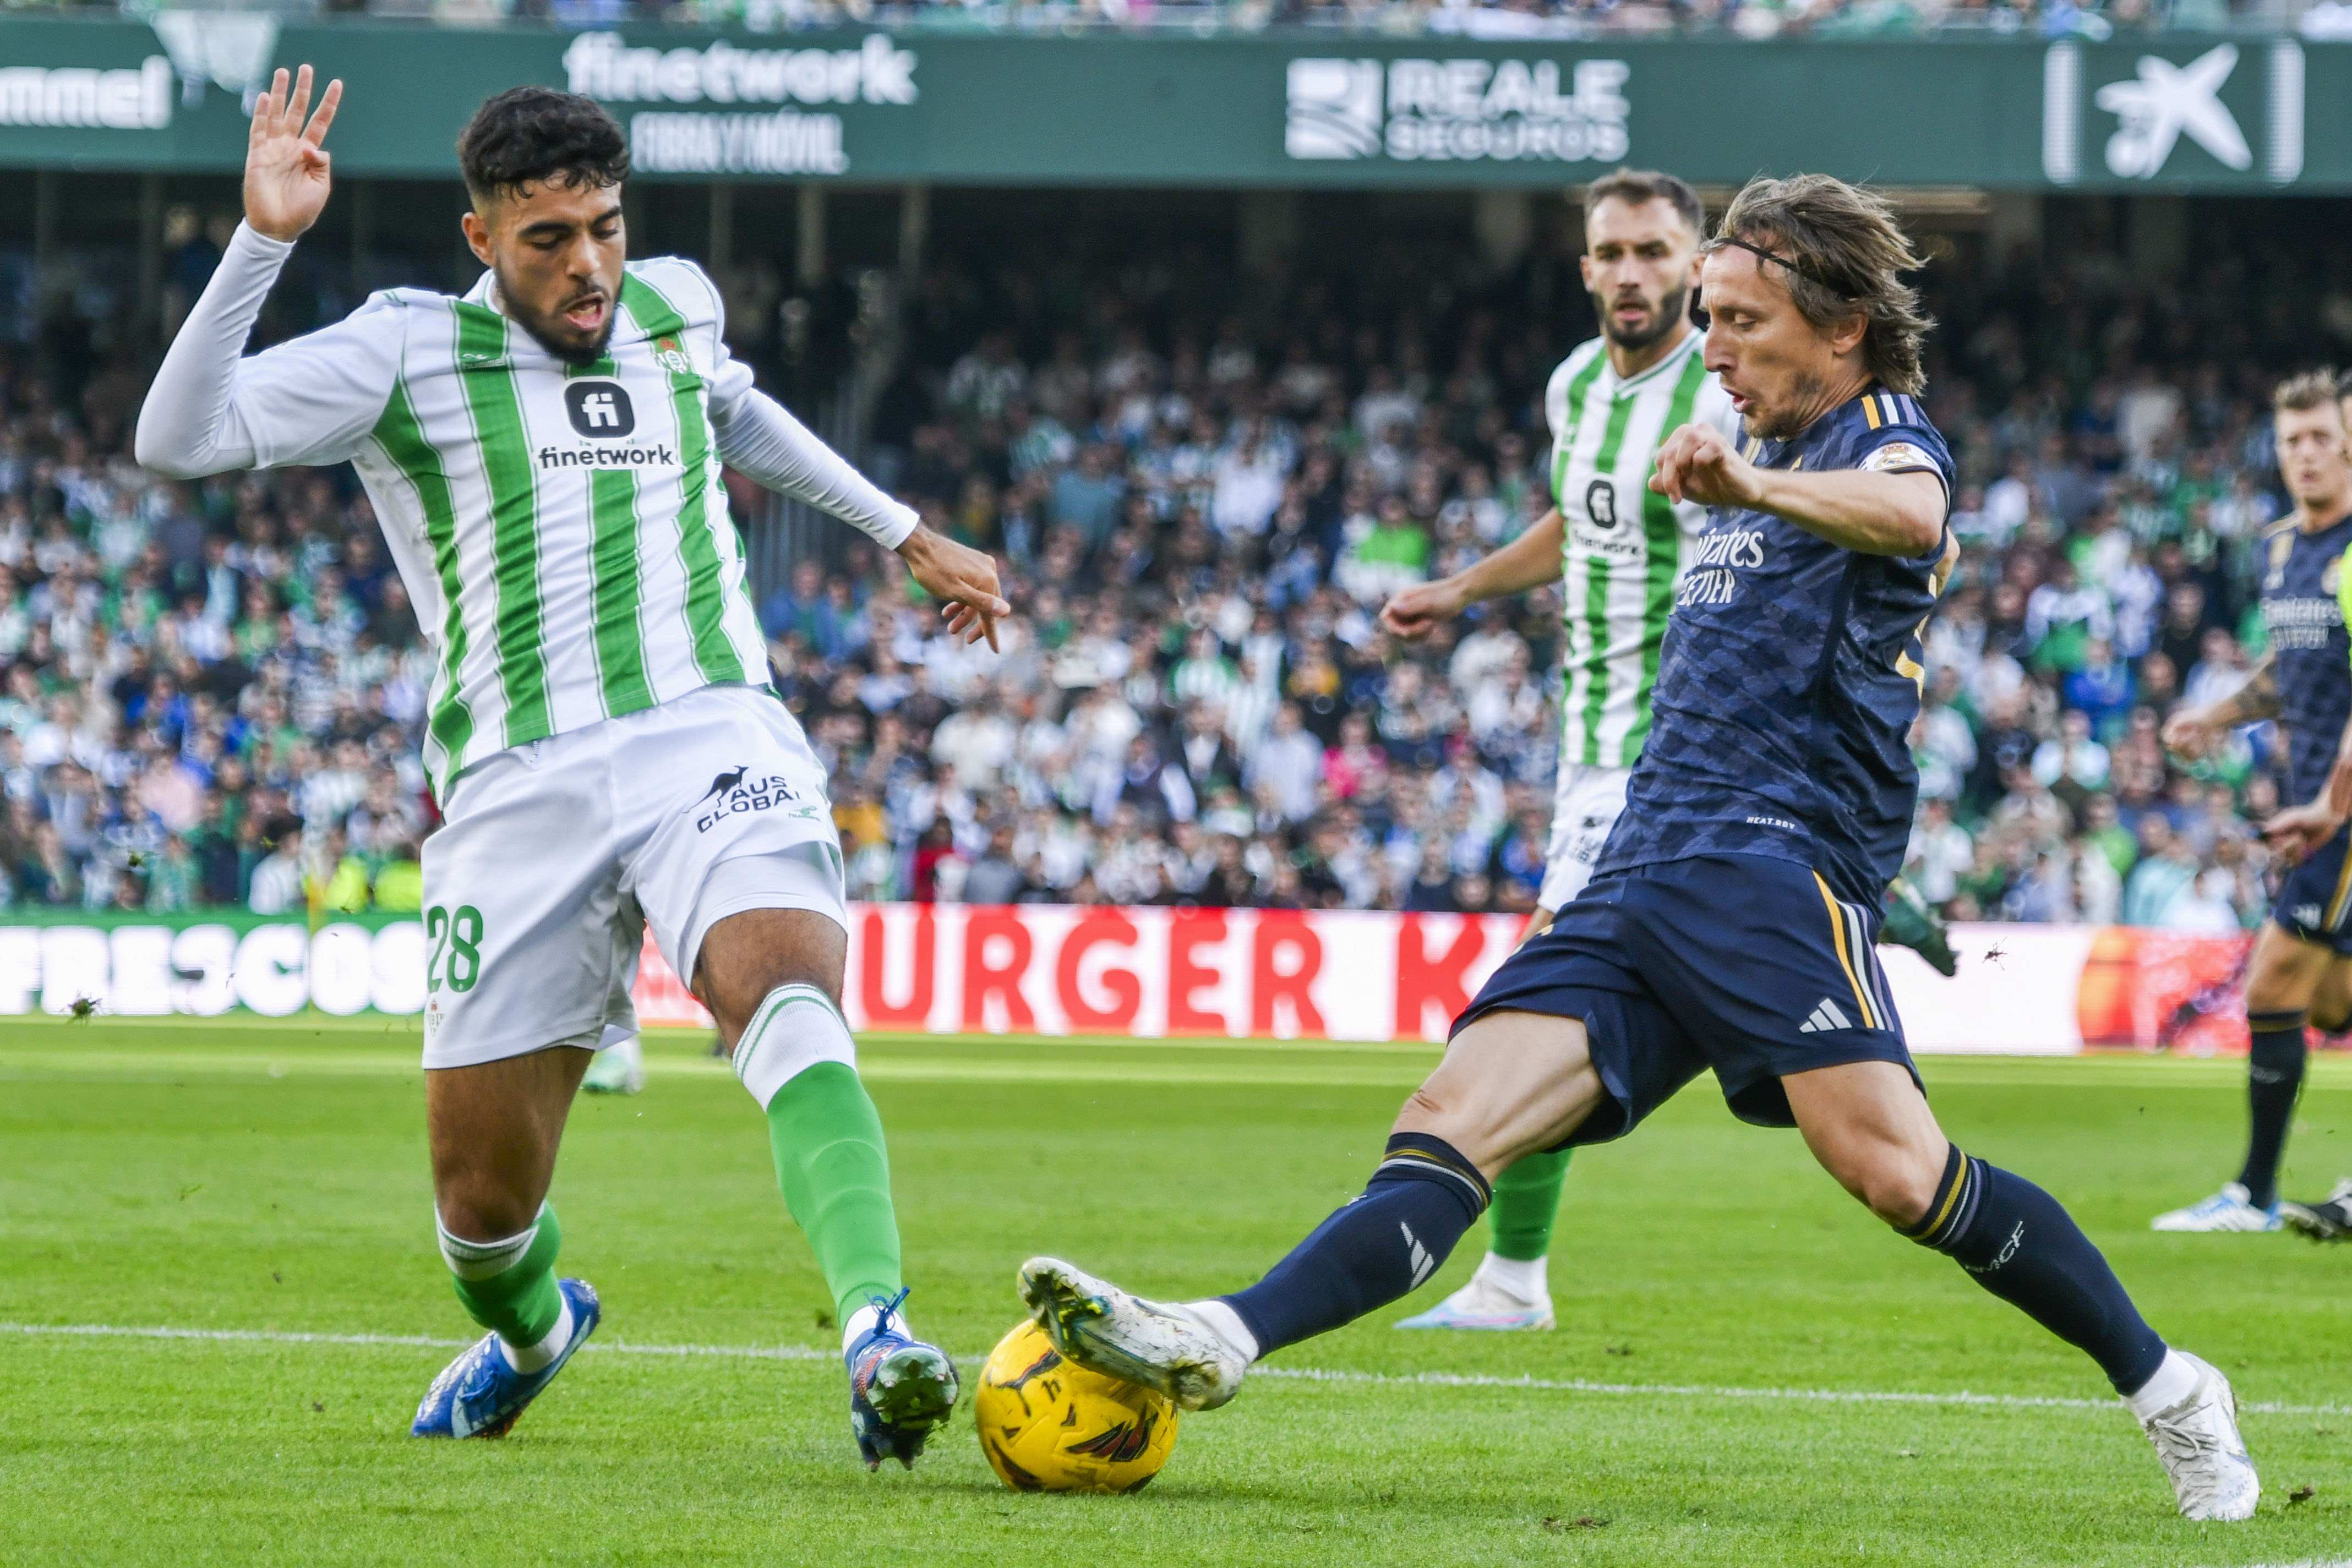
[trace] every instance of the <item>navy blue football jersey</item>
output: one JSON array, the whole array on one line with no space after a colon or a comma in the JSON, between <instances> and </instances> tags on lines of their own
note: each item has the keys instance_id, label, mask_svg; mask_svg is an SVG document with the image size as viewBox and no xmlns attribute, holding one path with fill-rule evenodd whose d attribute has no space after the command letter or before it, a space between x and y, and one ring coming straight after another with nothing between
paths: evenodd
<instances>
[{"instance_id":1,"label":"navy blue football jersey","mask_svg":"<svg viewBox=\"0 0 2352 1568\"><path fill-rule=\"evenodd\" d=\"M2282 702L2281 720L2288 735L2288 803L2300 804L2315 800L2325 786L2348 716L2352 717L2352 638L2347 638L2344 609L2337 595L2346 550L2352 548L2352 517L2314 534L2289 521L2270 533L2261 601Z\"/></svg>"},{"instance_id":2,"label":"navy blue football jersey","mask_svg":"<svg viewBox=\"0 0 2352 1568\"><path fill-rule=\"evenodd\" d=\"M1687 549L1654 694L1653 735L1629 781L1628 803L1596 865L1596 876L1653 863L1722 852L1763 854L1811 866L1841 898L1874 911L1900 864L1913 818L1917 776L1906 742L1923 682L1920 633L1943 583L1945 539L1917 558L1878 557L1842 549L1771 513L1717 508ZM1933 472L1949 495L1954 471L1948 447L1914 399L1874 388L1823 416L1789 443L1743 436L1743 454L1759 466L1800 471Z\"/></svg>"}]
</instances>

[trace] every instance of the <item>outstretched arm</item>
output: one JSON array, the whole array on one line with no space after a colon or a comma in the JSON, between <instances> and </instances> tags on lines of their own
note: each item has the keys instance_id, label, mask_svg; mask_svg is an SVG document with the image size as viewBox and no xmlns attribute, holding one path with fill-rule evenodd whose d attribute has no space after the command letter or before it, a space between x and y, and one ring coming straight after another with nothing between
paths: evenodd
<instances>
[{"instance_id":1,"label":"outstretched arm","mask_svg":"<svg viewBox=\"0 0 2352 1568\"><path fill-rule=\"evenodd\" d=\"M2276 681L2275 656L2272 653L2258 662L2244 684L2231 693L2201 708L2174 714L2164 725L2161 738L2166 747L2191 759L2203 755L2221 734L2239 726L2278 716L2283 710L2283 698Z\"/></svg>"},{"instance_id":2,"label":"outstretched arm","mask_svg":"<svg viewBox=\"0 0 2352 1568\"><path fill-rule=\"evenodd\" d=\"M710 408L719 453L724 460L772 491L796 498L854 526L900 556L916 582L940 601L950 632L965 643L983 639L997 647L996 621L1009 613L992 559L920 525L913 509L886 495L775 401L751 385L749 368L726 358L713 378Z\"/></svg>"},{"instance_id":3,"label":"outstretched arm","mask_svg":"<svg viewBox=\"0 0 2352 1568\"><path fill-rule=\"evenodd\" d=\"M247 217L164 358L142 409L133 448L142 465L184 478L258 465L331 461L346 456L381 413L391 384L397 339L375 306L327 330L280 346L249 362L239 359L247 340L297 237L314 223L329 194L330 160L321 144L341 99L341 83L331 82L311 112L311 68L303 66L290 82L282 68L255 110L243 190Z\"/></svg>"},{"instance_id":4,"label":"outstretched arm","mask_svg":"<svg viewBox=\"0 0 2352 1568\"><path fill-rule=\"evenodd\" d=\"M1555 507L1514 540L1446 579L1406 588L1391 598L1381 611L1381 622L1390 632L1410 641L1419 639L1474 604L1529 591L1559 579L1562 570L1563 519Z\"/></svg>"}]
</instances>

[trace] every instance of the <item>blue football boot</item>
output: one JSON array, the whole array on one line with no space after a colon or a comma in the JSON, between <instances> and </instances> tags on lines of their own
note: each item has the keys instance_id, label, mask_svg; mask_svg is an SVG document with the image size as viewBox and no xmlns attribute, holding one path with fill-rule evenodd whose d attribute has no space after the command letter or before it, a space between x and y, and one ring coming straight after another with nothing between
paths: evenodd
<instances>
[{"instance_id":1,"label":"blue football boot","mask_svg":"<svg viewBox=\"0 0 2352 1568\"><path fill-rule=\"evenodd\" d=\"M850 1378L852 1434L867 1469L875 1471L885 1458L896 1458L906 1469L921 1451L930 1432L950 1416L960 1394L959 1379L951 1358L944 1352L905 1333L897 1314L908 1291L904 1289L887 1301L874 1296L868 1303L879 1310L872 1324L845 1350L844 1360Z\"/></svg>"},{"instance_id":2,"label":"blue football boot","mask_svg":"<svg viewBox=\"0 0 2352 1568\"><path fill-rule=\"evenodd\" d=\"M601 1318L601 1304L593 1289L584 1281L566 1278L557 1283L571 1309L574 1329L563 1350L548 1365L532 1374L515 1371L499 1349L495 1333L465 1350L438 1375L423 1397L412 1427L412 1437L503 1438L528 1406L550 1384L593 1332Z\"/></svg>"}]
</instances>

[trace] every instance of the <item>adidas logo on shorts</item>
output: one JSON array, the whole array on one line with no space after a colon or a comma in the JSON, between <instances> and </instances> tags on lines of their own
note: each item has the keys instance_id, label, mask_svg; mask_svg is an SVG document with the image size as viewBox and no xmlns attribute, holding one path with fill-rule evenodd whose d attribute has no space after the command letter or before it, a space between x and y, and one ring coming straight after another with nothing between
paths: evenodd
<instances>
[{"instance_id":1,"label":"adidas logo on shorts","mask_svg":"<svg viewBox=\"0 0 2352 1568\"><path fill-rule=\"evenodd\" d=\"M1818 1004L1805 1022L1800 1025L1799 1032L1805 1033L1825 1032L1846 1030L1854 1027L1845 1013L1831 999L1824 998Z\"/></svg>"}]
</instances>

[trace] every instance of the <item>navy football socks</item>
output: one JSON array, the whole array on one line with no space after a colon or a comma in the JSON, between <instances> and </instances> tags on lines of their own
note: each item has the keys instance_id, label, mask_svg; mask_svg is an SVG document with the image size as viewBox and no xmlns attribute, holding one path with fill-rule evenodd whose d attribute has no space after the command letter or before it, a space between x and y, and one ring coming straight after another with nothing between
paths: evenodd
<instances>
[{"instance_id":1,"label":"navy football socks","mask_svg":"<svg viewBox=\"0 0 2352 1568\"><path fill-rule=\"evenodd\" d=\"M2277 1172L2304 1077L2307 1052L2305 1014L2299 1011L2250 1013L2252 1040L2247 1078L2251 1124L2247 1156L2239 1180L2248 1190L2252 1206L2267 1208L2277 1200Z\"/></svg>"},{"instance_id":2,"label":"navy football socks","mask_svg":"<svg viewBox=\"0 0 2352 1568\"><path fill-rule=\"evenodd\" d=\"M2119 1393L2130 1394L2145 1385L2165 1360L2167 1344L2143 1320L2103 1256L2054 1199L2031 1182L1963 1154L1951 1145L1947 1167L1927 1217L1902 1234L1953 1257L1984 1289L2023 1311L2048 1330L2093 1356Z\"/></svg>"},{"instance_id":3,"label":"navy football socks","mask_svg":"<svg viewBox=\"0 0 2352 1568\"><path fill-rule=\"evenodd\" d=\"M1333 1329L1407 1294L1431 1277L1485 1209L1491 1197L1490 1186L1475 1166L1443 1140L1423 1134L1397 1134L1389 1138L1386 1152L1361 1195L1336 1211L1254 1286L1223 1299L1255 1337L1260 1355Z\"/></svg>"}]
</instances>

